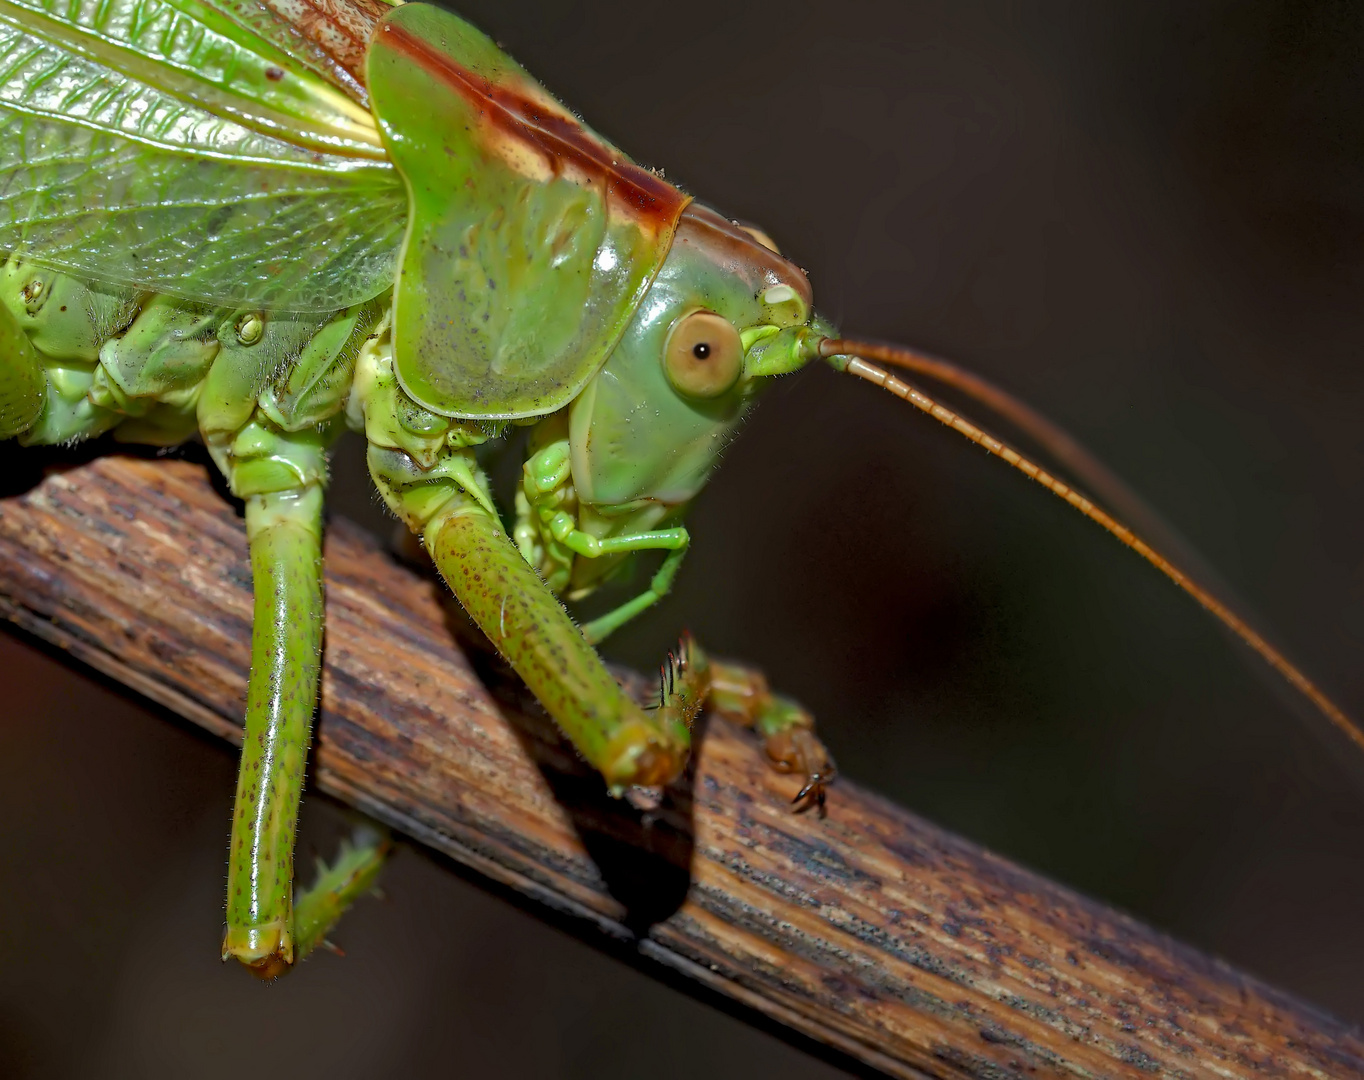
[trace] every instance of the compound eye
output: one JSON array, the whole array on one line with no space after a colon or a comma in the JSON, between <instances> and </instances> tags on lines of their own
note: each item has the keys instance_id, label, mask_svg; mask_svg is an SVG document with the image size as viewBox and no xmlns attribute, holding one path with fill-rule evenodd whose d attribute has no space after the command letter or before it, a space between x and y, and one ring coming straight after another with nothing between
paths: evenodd
<instances>
[{"instance_id":1,"label":"compound eye","mask_svg":"<svg viewBox=\"0 0 1364 1080\"><path fill-rule=\"evenodd\" d=\"M725 393L735 385L743 370L744 351L738 332L729 321L712 312L696 311L684 317L673 327L665 347L664 366L669 382L683 395L700 398L713 398Z\"/></svg>"}]
</instances>

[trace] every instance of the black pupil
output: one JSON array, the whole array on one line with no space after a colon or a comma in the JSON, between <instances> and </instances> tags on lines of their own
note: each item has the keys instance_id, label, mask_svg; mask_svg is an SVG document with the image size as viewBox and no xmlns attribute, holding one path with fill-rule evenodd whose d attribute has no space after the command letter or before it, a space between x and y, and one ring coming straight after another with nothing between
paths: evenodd
<instances>
[{"instance_id":1,"label":"black pupil","mask_svg":"<svg viewBox=\"0 0 1364 1080\"><path fill-rule=\"evenodd\" d=\"M711 353L711 347L708 343L703 342L695 344L692 350L694 357L700 360L708 359Z\"/></svg>"}]
</instances>

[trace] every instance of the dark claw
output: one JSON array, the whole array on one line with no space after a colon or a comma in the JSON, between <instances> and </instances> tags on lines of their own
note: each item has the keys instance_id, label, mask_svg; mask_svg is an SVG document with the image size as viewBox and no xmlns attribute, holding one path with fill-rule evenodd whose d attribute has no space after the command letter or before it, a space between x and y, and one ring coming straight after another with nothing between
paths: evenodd
<instances>
[{"instance_id":1,"label":"dark claw","mask_svg":"<svg viewBox=\"0 0 1364 1080\"><path fill-rule=\"evenodd\" d=\"M814 773L809 778L806 783L792 800L792 805L796 807L796 813L805 813L813 804L817 809L818 816L821 820L827 817L826 800L826 789L824 777L819 773Z\"/></svg>"}]
</instances>

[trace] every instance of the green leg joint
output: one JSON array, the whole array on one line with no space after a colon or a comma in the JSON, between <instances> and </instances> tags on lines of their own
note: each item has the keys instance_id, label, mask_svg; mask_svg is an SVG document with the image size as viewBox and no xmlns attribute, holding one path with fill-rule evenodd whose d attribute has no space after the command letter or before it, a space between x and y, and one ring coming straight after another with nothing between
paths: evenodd
<instances>
[{"instance_id":1,"label":"green leg joint","mask_svg":"<svg viewBox=\"0 0 1364 1080\"><path fill-rule=\"evenodd\" d=\"M282 973L295 959L292 887L294 837L318 684L323 618L321 543L322 490L316 487L249 497L246 516L255 591L252 651L245 730L232 827L223 958L234 957L264 978Z\"/></svg>"}]
</instances>

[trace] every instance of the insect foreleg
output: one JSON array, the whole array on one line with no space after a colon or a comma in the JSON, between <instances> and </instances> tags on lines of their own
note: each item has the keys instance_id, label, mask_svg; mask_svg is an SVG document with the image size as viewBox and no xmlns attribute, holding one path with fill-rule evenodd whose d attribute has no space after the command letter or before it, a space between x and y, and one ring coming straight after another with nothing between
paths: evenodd
<instances>
[{"instance_id":1,"label":"insect foreleg","mask_svg":"<svg viewBox=\"0 0 1364 1080\"><path fill-rule=\"evenodd\" d=\"M826 785L836 777L836 768L827 750L814 732L814 718L798 703L772 693L762 672L741 665L710 659L692 636L686 634L661 671L656 716L689 724L702 709L708 707L730 722L754 729L764 738L764 750L774 770L804 776L804 783L794 800L799 811L816 805L823 816Z\"/></svg>"},{"instance_id":2,"label":"insect foreleg","mask_svg":"<svg viewBox=\"0 0 1364 1080\"><path fill-rule=\"evenodd\" d=\"M613 788L668 782L679 773L688 753L690 738L685 724L657 724L621 689L556 597L509 539L490 503L470 450L450 450L430 469L423 469L403 451L370 445L370 471L384 497L422 539L435 564L467 612L581 752Z\"/></svg>"}]
</instances>

